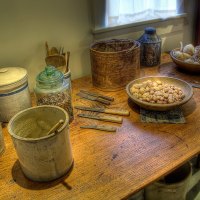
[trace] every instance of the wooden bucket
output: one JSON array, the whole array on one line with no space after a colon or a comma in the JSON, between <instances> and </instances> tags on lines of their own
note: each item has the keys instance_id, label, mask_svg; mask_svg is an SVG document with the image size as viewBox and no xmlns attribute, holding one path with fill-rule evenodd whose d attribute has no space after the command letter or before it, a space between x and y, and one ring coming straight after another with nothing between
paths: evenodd
<instances>
[{"instance_id":1,"label":"wooden bucket","mask_svg":"<svg viewBox=\"0 0 200 200\"><path fill-rule=\"evenodd\" d=\"M188 190L188 186L192 175L192 168L190 163L188 161L187 163L183 165L169 174L161 180L155 182L145 188L145 200L184 200L186 199L186 195Z\"/></svg>"},{"instance_id":2,"label":"wooden bucket","mask_svg":"<svg viewBox=\"0 0 200 200\"><path fill-rule=\"evenodd\" d=\"M113 91L123 89L130 81L135 79L139 77L140 67L140 43L136 41L132 40L124 39L114 39L105 41L97 42L91 45L90 52L91 63L92 73L92 81L94 86L101 90L106 91Z\"/></svg>"}]
</instances>

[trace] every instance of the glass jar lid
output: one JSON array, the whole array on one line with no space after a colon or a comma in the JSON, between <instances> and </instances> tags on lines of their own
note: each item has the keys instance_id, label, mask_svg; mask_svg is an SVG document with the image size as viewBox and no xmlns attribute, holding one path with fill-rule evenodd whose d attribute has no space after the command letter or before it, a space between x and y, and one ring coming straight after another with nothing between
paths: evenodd
<instances>
[{"instance_id":1,"label":"glass jar lid","mask_svg":"<svg viewBox=\"0 0 200 200\"><path fill-rule=\"evenodd\" d=\"M146 43L146 44L157 43L161 43L161 39L156 33L156 29L153 27L146 27L145 30L144 34L138 39L139 42L143 44Z\"/></svg>"},{"instance_id":2,"label":"glass jar lid","mask_svg":"<svg viewBox=\"0 0 200 200\"><path fill-rule=\"evenodd\" d=\"M156 29L153 27L146 27L145 29L145 33L148 34L155 34L156 33Z\"/></svg>"},{"instance_id":3,"label":"glass jar lid","mask_svg":"<svg viewBox=\"0 0 200 200\"><path fill-rule=\"evenodd\" d=\"M54 67L50 65L49 65L47 66L46 66L44 71L43 71L36 77L36 81L41 84L46 85L50 85L54 84L52 85L58 84L63 82L63 80L64 76L62 72L59 71Z\"/></svg>"}]
</instances>

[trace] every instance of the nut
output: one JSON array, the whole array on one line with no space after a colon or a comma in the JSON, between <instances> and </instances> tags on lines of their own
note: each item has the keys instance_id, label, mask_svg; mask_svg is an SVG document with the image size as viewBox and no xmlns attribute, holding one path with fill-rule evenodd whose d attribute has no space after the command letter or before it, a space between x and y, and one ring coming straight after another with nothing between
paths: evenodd
<instances>
[{"instance_id":1,"label":"nut","mask_svg":"<svg viewBox=\"0 0 200 200\"><path fill-rule=\"evenodd\" d=\"M149 80L139 84L134 84L130 89L131 94L133 95L140 100L143 101L150 103L167 104L169 104L179 102L183 100L185 96L182 90L179 88L173 85L167 84L160 81L153 81Z\"/></svg>"}]
</instances>

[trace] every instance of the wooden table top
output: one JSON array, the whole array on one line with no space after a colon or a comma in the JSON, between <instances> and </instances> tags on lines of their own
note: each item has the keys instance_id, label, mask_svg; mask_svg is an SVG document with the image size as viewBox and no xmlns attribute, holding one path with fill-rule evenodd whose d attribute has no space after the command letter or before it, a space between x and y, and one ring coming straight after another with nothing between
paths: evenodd
<instances>
[{"instance_id":1,"label":"wooden table top","mask_svg":"<svg viewBox=\"0 0 200 200\"><path fill-rule=\"evenodd\" d=\"M194 89L194 94L192 99L182 107L184 115L186 119L186 124L170 124L140 123L139 108L129 101L125 90L114 92L102 92L95 89L92 86L90 77L85 77L73 81L73 105L94 105L94 103L82 99L75 95L80 89L98 92L109 96L113 96L116 100L108 107L112 108L116 107L130 110L130 116L124 117L122 125L77 117L81 111L74 110L75 119L70 126L70 133L73 151L74 163L72 171L66 176L54 181L46 183L39 183L28 180L22 173L13 144L5 126L3 130L6 146L6 150L0 158L0 199L69 199L80 200L89 199L108 200L125 199L147 185L172 171L195 155L200 152L200 89ZM106 124L118 126L117 133L112 133L101 131L80 129L80 126L88 124ZM159 71L157 67L150 67L141 69L141 76L158 75ZM162 57L162 61L166 62L170 61L169 57L166 55Z\"/></svg>"}]
</instances>

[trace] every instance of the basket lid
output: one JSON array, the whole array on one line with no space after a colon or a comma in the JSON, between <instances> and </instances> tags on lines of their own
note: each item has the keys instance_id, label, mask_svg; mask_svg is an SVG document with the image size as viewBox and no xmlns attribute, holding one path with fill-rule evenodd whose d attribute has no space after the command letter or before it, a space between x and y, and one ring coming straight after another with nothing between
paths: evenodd
<instances>
[{"instance_id":1,"label":"basket lid","mask_svg":"<svg viewBox=\"0 0 200 200\"><path fill-rule=\"evenodd\" d=\"M19 83L23 84L27 79L27 70L23 68L17 67L7 67L3 68L0 68L0 89L4 87L4 86L13 85L15 86L19 84Z\"/></svg>"}]
</instances>

